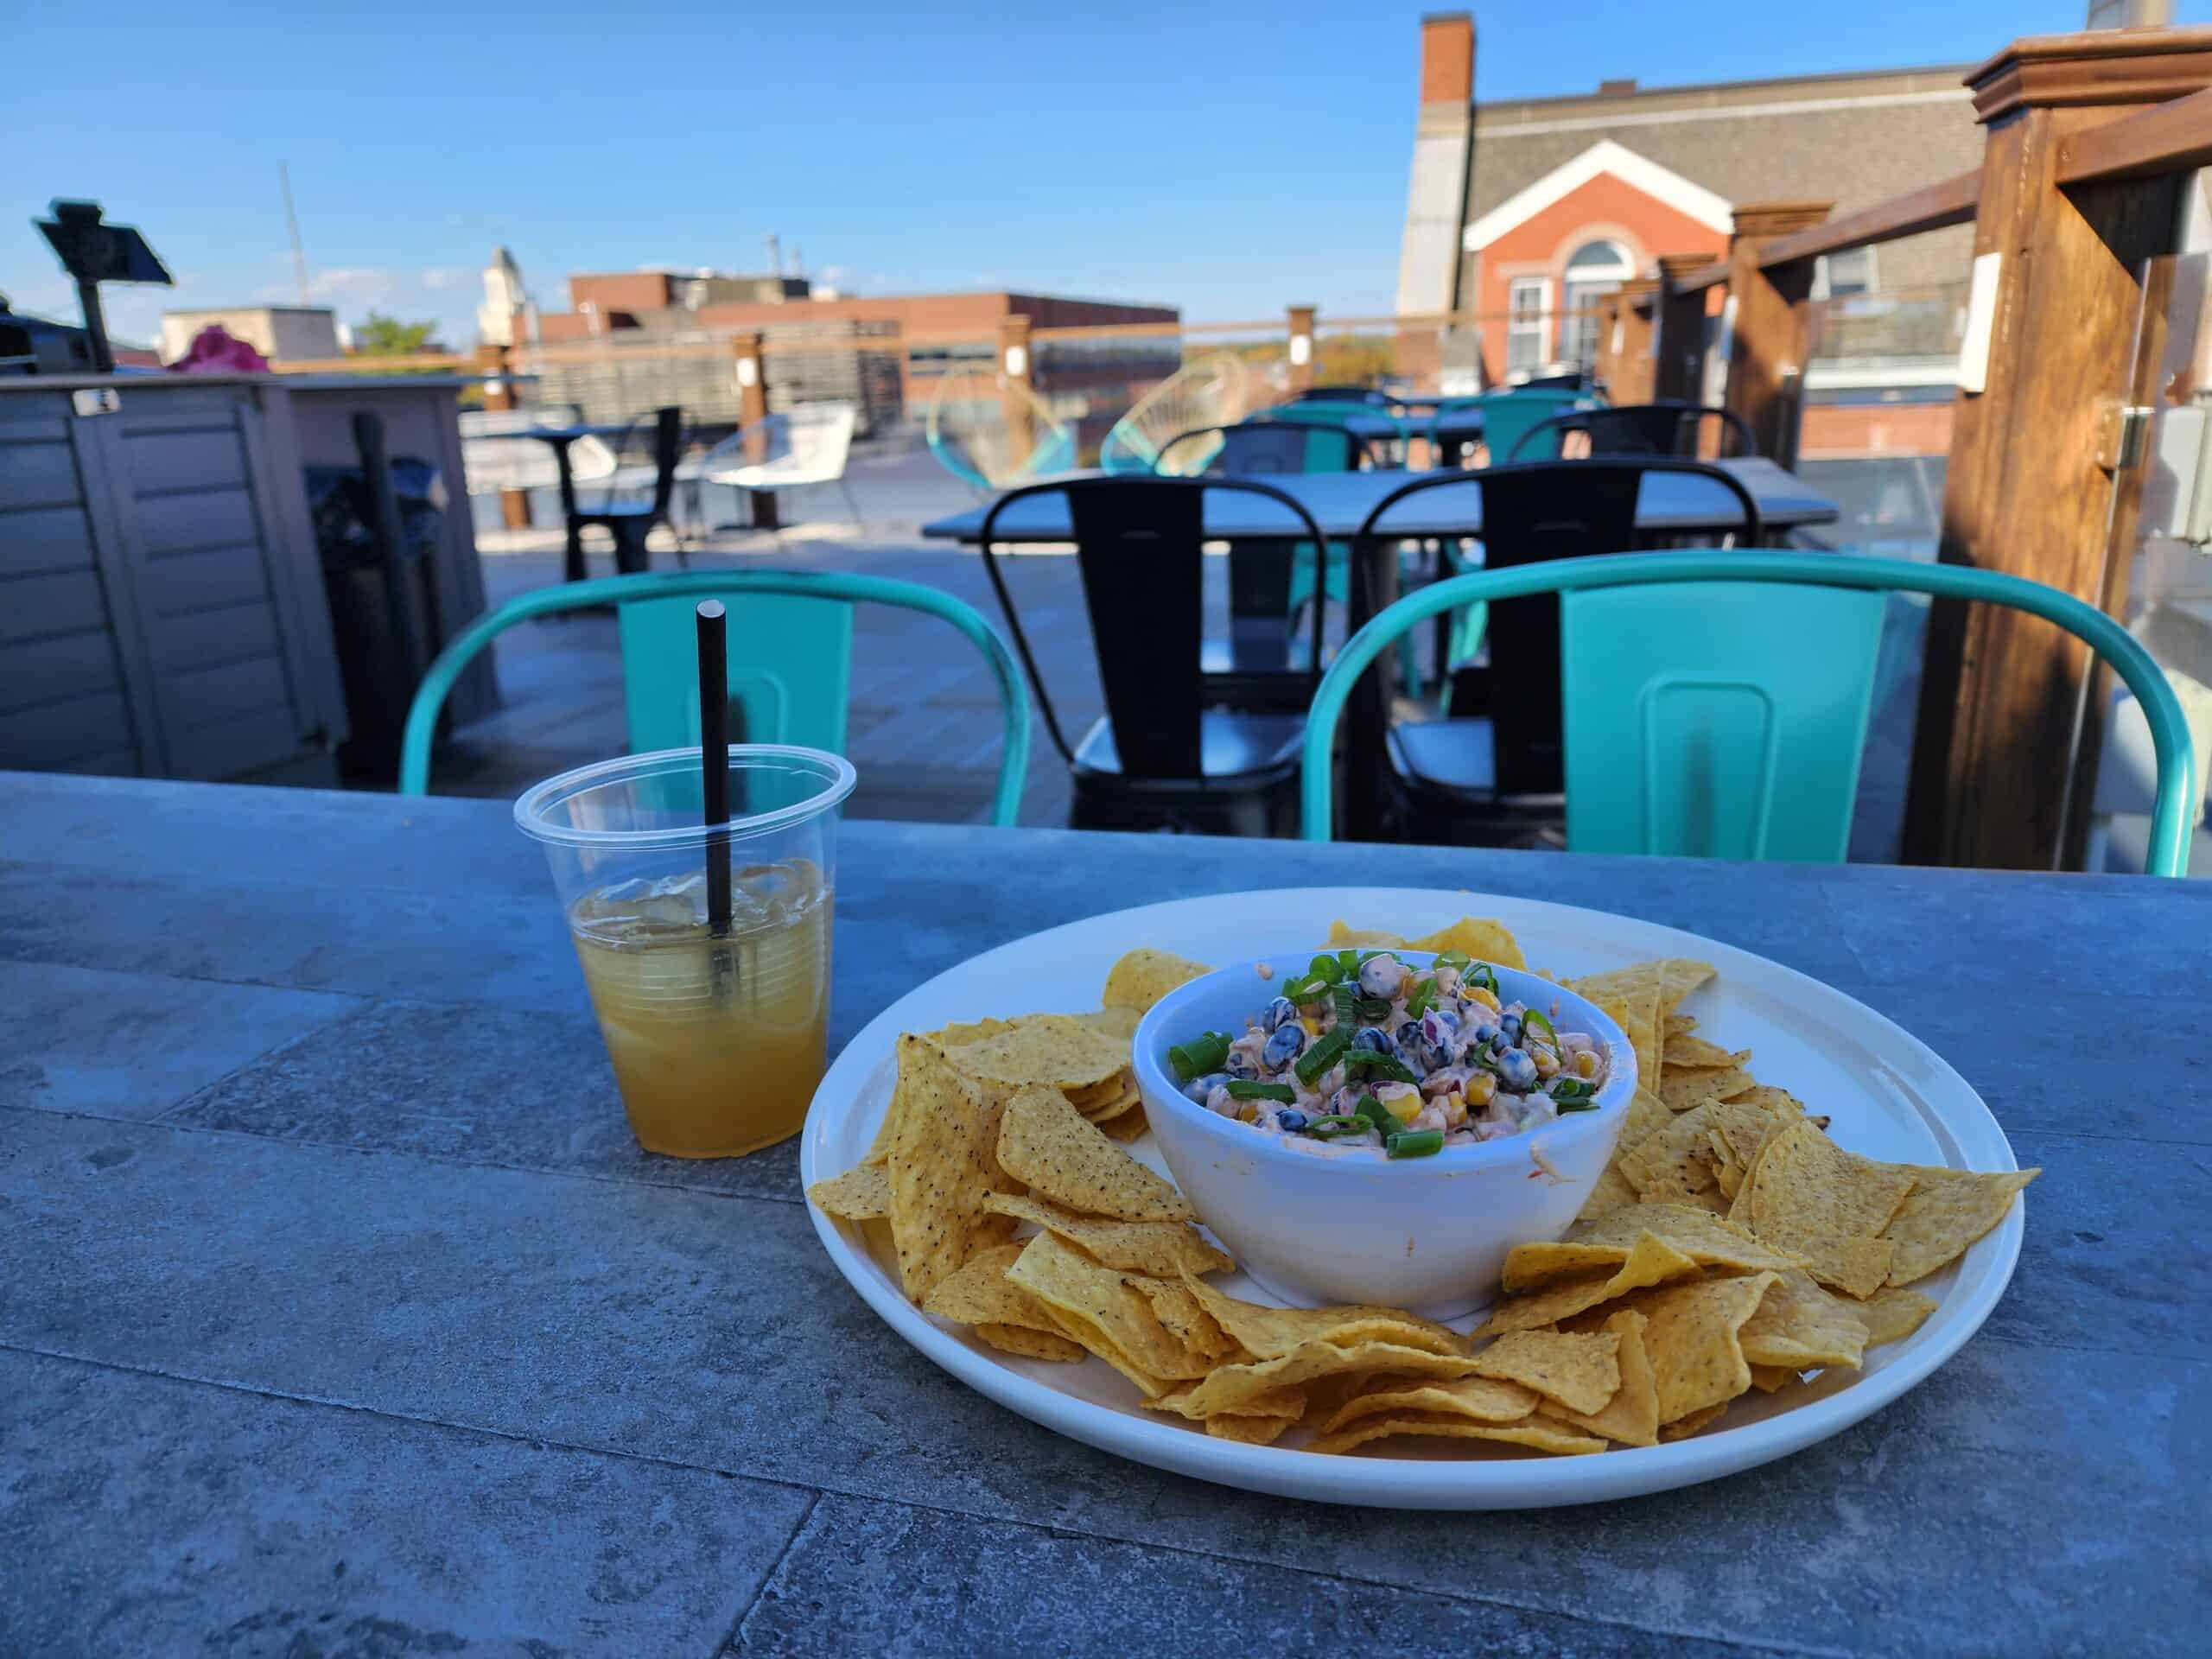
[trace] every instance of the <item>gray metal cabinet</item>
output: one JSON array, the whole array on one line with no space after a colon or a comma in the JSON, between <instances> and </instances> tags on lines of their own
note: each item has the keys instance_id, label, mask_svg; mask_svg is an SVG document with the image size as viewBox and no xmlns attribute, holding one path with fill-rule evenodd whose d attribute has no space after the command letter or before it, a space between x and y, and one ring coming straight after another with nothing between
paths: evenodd
<instances>
[{"instance_id":1,"label":"gray metal cabinet","mask_svg":"<svg viewBox=\"0 0 2212 1659\"><path fill-rule=\"evenodd\" d=\"M0 767L214 779L328 779L327 748L346 730L327 603L307 516L303 485L288 432L271 435L261 391L250 381L149 378L26 381L0 390Z\"/></svg>"}]
</instances>

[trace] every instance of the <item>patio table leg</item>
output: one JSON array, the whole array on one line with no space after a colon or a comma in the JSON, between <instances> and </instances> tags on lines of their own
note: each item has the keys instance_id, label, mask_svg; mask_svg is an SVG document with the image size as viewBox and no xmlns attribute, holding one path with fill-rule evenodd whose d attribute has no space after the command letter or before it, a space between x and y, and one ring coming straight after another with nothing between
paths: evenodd
<instances>
[{"instance_id":1,"label":"patio table leg","mask_svg":"<svg viewBox=\"0 0 2212 1659\"><path fill-rule=\"evenodd\" d=\"M577 518L577 505L569 442L563 441L551 442L556 455L565 536L565 579L569 582L585 581L588 573Z\"/></svg>"}]
</instances>

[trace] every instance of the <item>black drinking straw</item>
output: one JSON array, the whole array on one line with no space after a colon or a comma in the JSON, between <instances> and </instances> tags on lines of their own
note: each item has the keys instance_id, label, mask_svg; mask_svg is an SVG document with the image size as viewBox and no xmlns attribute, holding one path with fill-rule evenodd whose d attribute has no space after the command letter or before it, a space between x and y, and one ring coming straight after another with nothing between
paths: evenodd
<instances>
[{"instance_id":1,"label":"black drinking straw","mask_svg":"<svg viewBox=\"0 0 2212 1659\"><path fill-rule=\"evenodd\" d=\"M702 742L702 813L709 830L706 845L707 893L710 935L717 939L728 938L732 925L728 781L727 630L725 606L709 599L696 607Z\"/></svg>"}]
</instances>

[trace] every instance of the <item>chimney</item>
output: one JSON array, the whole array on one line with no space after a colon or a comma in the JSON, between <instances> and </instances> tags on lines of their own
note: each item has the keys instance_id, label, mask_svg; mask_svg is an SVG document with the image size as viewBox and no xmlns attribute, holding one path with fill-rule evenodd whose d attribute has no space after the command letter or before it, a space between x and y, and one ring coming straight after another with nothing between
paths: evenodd
<instances>
[{"instance_id":1,"label":"chimney","mask_svg":"<svg viewBox=\"0 0 2212 1659\"><path fill-rule=\"evenodd\" d=\"M1452 312L1460 302L1461 242L1465 228L1472 141L1472 104L1475 28L1471 12L1426 14L1421 21L1420 99L1395 309L1400 316Z\"/></svg>"},{"instance_id":2,"label":"chimney","mask_svg":"<svg viewBox=\"0 0 2212 1659\"><path fill-rule=\"evenodd\" d=\"M1471 100L1475 36L1471 13L1461 11L1426 14L1421 20L1421 86L1420 100L1422 105L1449 103L1464 106Z\"/></svg>"},{"instance_id":3,"label":"chimney","mask_svg":"<svg viewBox=\"0 0 2212 1659\"><path fill-rule=\"evenodd\" d=\"M1639 84L1635 77L1621 79L1602 79L1598 88L1598 95L1603 97L1627 96L1635 93Z\"/></svg>"}]
</instances>

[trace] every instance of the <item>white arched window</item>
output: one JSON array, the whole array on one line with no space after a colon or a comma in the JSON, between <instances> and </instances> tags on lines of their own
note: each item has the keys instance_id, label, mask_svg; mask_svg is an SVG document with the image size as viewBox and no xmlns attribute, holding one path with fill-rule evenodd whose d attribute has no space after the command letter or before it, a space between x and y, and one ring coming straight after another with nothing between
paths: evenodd
<instances>
[{"instance_id":1,"label":"white arched window","mask_svg":"<svg viewBox=\"0 0 2212 1659\"><path fill-rule=\"evenodd\" d=\"M1636 276L1636 267L1628 250L1617 241L1600 238L1580 245L1569 257L1565 267L1558 354L1564 363L1589 366L1596 358L1598 318L1590 311L1604 296L1618 291L1624 282Z\"/></svg>"}]
</instances>

